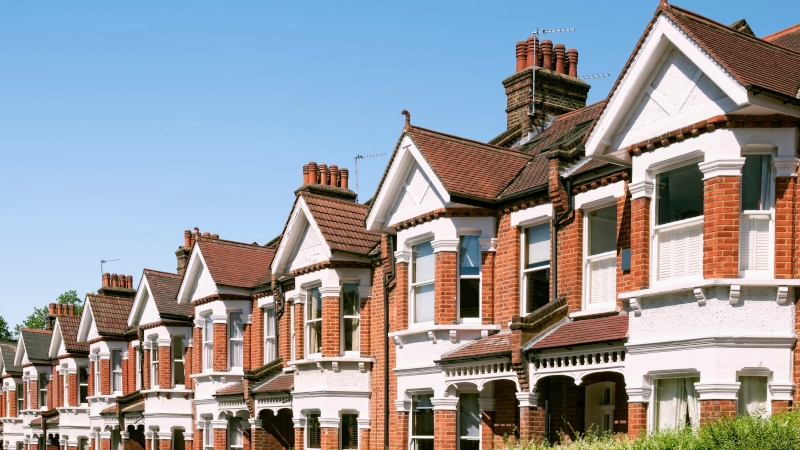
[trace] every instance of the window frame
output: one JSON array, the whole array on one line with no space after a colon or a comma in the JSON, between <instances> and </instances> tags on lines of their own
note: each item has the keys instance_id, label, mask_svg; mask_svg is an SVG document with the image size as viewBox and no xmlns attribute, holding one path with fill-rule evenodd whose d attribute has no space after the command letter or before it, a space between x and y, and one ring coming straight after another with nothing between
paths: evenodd
<instances>
[{"instance_id":1,"label":"window frame","mask_svg":"<svg viewBox=\"0 0 800 450\"><path fill-rule=\"evenodd\" d=\"M43 372L37 372L37 392L39 404L39 409L48 409L48 390L49 378L47 373ZM44 386L42 384L44 380Z\"/></svg>"},{"instance_id":2,"label":"window frame","mask_svg":"<svg viewBox=\"0 0 800 450\"><path fill-rule=\"evenodd\" d=\"M110 356L110 385L111 393L117 395L122 394L123 390L123 359L122 350L118 349L110 349ZM115 355L118 355L120 364L118 369L115 368L114 361ZM118 373L119 377L119 385L120 386L115 386L116 377ZM117 387L120 389L115 389Z\"/></svg>"},{"instance_id":3,"label":"window frame","mask_svg":"<svg viewBox=\"0 0 800 450\"><path fill-rule=\"evenodd\" d=\"M740 383L739 391L737 393L737 418L740 414L739 407L739 402L742 386L742 377L759 377L766 378L766 391L765 412L767 416L771 415L773 411L772 406L772 401L773 399L770 384L772 382L773 376L772 372L768 370L746 369L736 372L736 381Z\"/></svg>"},{"instance_id":4,"label":"window frame","mask_svg":"<svg viewBox=\"0 0 800 450\"><path fill-rule=\"evenodd\" d=\"M203 321L203 326L201 330L202 340L202 372L213 372L214 368L213 363L213 354L214 338L213 321L211 311L201 316Z\"/></svg>"},{"instance_id":5,"label":"window frame","mask_svg":"<svg viewBox=\"0 0 800 450\"><path fill-rule=\"evenodd\" d=\"M229 310L227 314L228 326L228 359L228 371L238 372L243 371L244 361L244 315L242 310ZM234 336L234 331L235 331L233 319L234 315L238 315L240 328L240 337L236 338ZM234 365L235 353L235 344L237 341L239 346L238 350L239 354L239 359L240 365Z\"/></svg>"},{"instance_id":6,"label":"window frame","mask_svg":"<svg viewBox=\"0 0 800 450\"><path fill-rule=\"evenodd\" d=\"M137 391L143 389L142 382L142 349L141 344L133 348L135 351L135 388Z\"/></svg>"},{"instance_id":7,"label":"window frame","mask_svg":"<svg viewBox=\"0 0 800 450\"><path fill-rule=\"evenodd\" d=\"M304 327L304 359L313 359L322 357L322 318L323 312L322 295L320 291L321 284L315 284L315 285L304 288L305 294L305 303L303 315ZM310 332L311 324L314 324L319 322L319 347L316 352L311 352L311 345ZM320 299L320 318L308 319L312 313L312 308L309 307L312 300L311 291L316 291Z\"/></svg>"},{"instance_id":8,"label":"window frame","mask_svg":"<svg viewBox=\"0 0 800 450\"><path fill-rule=\"evenodd\" d=\"M650 380L651 392L651 400L650 405L653 405L653 408L647 407L647 414L648 428L651 432L660 430L658 422L658 383L664 380L679 379L691 379L696 378L695 387L696 390L696 384L700 382L700 372L685 371L687 372L677 372L671 375L665 376L660 376L657 378L653 378Z\"/></svg>"},{"instance_id":9,"label":"window frame","mask_svg":"<svg viewBox=\"0 0 800 450\"><path fill-rule=\"evenodd\" d=\"M185 386L185 356L184 335L182 334L170 335L171 364L171 386L176 389L180 386ZM175 354L176 344L176 340L180 342L178 346L181 352L181 358L177 358ZM177 383L177 377L180 373L183 377L183 383ZM180 364L180 370L178 370L178 364Z\"/></svg>"},{"instance_id":10,"label":"window frame","mask_svg":"<svg viewBox=\"0 0 800 450\"><path fill-rule=\"evenodd\" d=\"M157 338L150 338L150 346L149 359L148 363L150 368L150 389L160 389L159 379L160 361L159 362L160 355L160 351Z\"/></svg>"},{"instance_id":11,"label":"window frame","mask_svg":"<svg viewBox=\"0 0 800 450\"><path fill-rule=\"evenodd\" d=\"M408 431L409 441L409 448L413 448L415 440L427 440L434 441L434 434L430 435L414 435L413 433L415 422L414 423L415 418L414 411L418 409L417 405L419 397L430 397L432 402L433 397L433 393L416 393L412 395L411 402L411 406L409 412L409 418L408 423L409 427ZM436 422L435 413L432 414L433 426L433 430L435 430ZM429 409L433 411L435 407L431 406L430 408L427 407L422 409ZM454 430L457 435L458 430ZM458 436L456 436L456 441L458 441Z\"/></svg>"},{"instance_id":12,"label":"window frame","mask_svg":"<svg viewBox=\"0 0 800 450\"><path fill-rule=\"evenodd\" d=\"M582 259L582 311L605 310L616 307L617 298L616 295L616 285L617 279L616 272L618 268L617 260L619 252L616 232L615 237L614 250L593 255L591 255L591 246L592 240L590 214L597 211L614 206L616 215L615 220L615 230L619 231L619 206L616 198L594 204L586 205L581 208L583 212L583 235L582 240L583 244ZM615 273L613 286L614 294L612 298L606 300L593 305L590 301L592 292L591 287L591 279L590 258L601 258L613 256L614 258L614 268Z\"/></svg>"},{"instance_id":13,"label":"window frame","mask_svg":"<svg viewBox=\"0 0 800 450\"><path fill-rule=\"evenodd\" d=\"M93 366L94 370L92 376L94 380L93 386L94 390L93 395L98 396L102 395L100 392L100 363L101 359L100 358L99 353L95 353L95 360Z\"/></svg>"},{"instance_id":14,"label":"window frame","mask_svg":"<svg viewBox=\"0 0 800 450\"><path fill-rule=\"evenodd\" d=\"M80 406L88 405L89 390L88 389L90 375L89 372L89 367L86 365L77 365L77 376L76 378L78 386L77 399ZM85 379L85 383L81 383L81 368L85 368L86 377ZM81 394L83 386L87 387L86 388L86 394L83 398L84 401L82 401L82 394Z\"/></svg>"},{"instance_id":15,"label":"window frame","mask_svg":"<svg viewBox=\"0 0 800 450\"><path fill-rule=\"evenodd\" d=\"M63 384L62 382L63 387L62 406L65 407L69 407L69 372L67 367L63 367Z\"/></svg>"},{"instance_id":16,"label":"window frame","mask_svg":"<svg viewBox=\"0 0 800 450\"><path fill-rule=\"evenodd\" d=\"M360 306L361 301L358 281L343 281L341 286L340 303L340 345L341 353L346 356L360 356L360 324ZM346 350L345 333L345 320L356 320L358 324L355 328L357 329L358 343L358 350ZM357 315L345 315L344 309L345 289L347 285L351 286L355 286L356 298L357 305L356 306Z\"/></svg>"},{"instance_id":17,"label":"window frame","mask_svg":"<svg viewBox=\"0 0 800 450\"><path fill-rule=\"evenodd\" d=\"M476 392L464 392L459 394L458 411L456 427L456 438L458 442L458 447L460 450L462 441L467 441L478 442L480 448L482 423L481 424L480 394ZM462 409L463 407L461 397L463 395L477 396L477 410L479 421L478 429L479 434L475 437L465 436L461 435L461 425Z\"/></svg>"},{"instance_id":18,"label":"window frame","mask_svg":"<svg viewBox=\"0 0 800 450\"><path fill-rule=\"evenodd\" d=\"M321 449L321 429L319 421L320 416L320 412L315 412L311 413L306 413L305 418L306 425L304 434L305 444L304 448L311 450L317 450ZM320 441L318 446L312 446L312 438L311 434L312 430L312 422L316 422L316 427L319 431L319 441Z\"/></svg>"},{"instance_id":19,"label":"window frame","mask_svg":"<svg viewBox=\"0 0 800 450\"><path fill-rule=\"evenodd\" d=\"M483 270L482 272L483 254L480 242L481 233L478 230L477 232L459 233L458 239L459 243L458 247L456 268L457 278L456 288L457 292L457 319L458 323L469 324L482 324L482 318L483 307L482 296L483 290L482 278ZM478 317L474 318L465 318L461 317L461 280L473 280L478 279ZM474 237L477 243L478 249L478 275L465 275L461 273L461 242L466 237L470 238Z\"/></svg>"},{"instance_id":20,"label":"window frame","mask_svg":"<svg viewBox=\"0 0 800 450\"><path fill-rule=\"evenodd\" d=\"M206 416L202 418L203 420L202 446L204 450L213 450L214 446L214 442L213 429L211 417Z\"/></svg>"},{"instance_id":21,"label":"window frame","mask_svg":"<svg viewBox=\"0 0 800 450\"><path fill-rule=\"evenodd\" d=\"M17 407L17 417L21 417L24 409L25 403L25 398L24 394L25 390L22 383L15 383L15 389L17 397L16 399Z\"/></svg>"},{"instance_id":22,"label":"window frame","mask_svg":"<svg viewBox=\"0 0 800 450\"><path fill-rule=\"evenodd\" d=\"M408 306L409 316L408 321L409 327L423 327L427 325L431 325L435 323L435 305L436 281L435 277L436 269L436 255L435 248L432 254L434 262L433 278L414 282L414 278L417 254L416 250L420 244L430 243L432 247L433 238L428 235L423 238L418 240L407 241L407 245L410 245L410 256L408 266ZM415 289L419 287L429 286L433 286L433 305L430 306L433 311L432 320L418 322L415 320L416 314L416 296Z\"/></svg>"},{"instance_id":23,"label":"window frame","mask_svg":"<svg viewBox=\"0 0 800 450\"><path fill-rule=\"evenodd\" d=\"M359 433L360 431L358 425L358 414L353 412L342 412L341 417L341 421L339 437L339 449L359 449ZM344 436L346 428L346 418L351 418L354 424L355 432L355 443L350 442L348 447L345 447L345 436Z\"/></svg>"},{"instance_id":24,"label":"window frame","mask_svg":"<svg viewBox=\"0 0 800 450\"><path fill-rule=\"evenodd\" d=\"M541 271L550 271L552 266L552 237L553 231L550 217L544 216L537 219L525 222L519 225L520 240L520 313L523 318L535 310L528 310L528 290L529 274ZM542 264L531 268L527 268L528 236L528 229L543 225L547 226L549 232L548 245L548 250L550 254L546 264ZM548 275L548 302L553 302L550 292L552 284L552 271Z\"/></svg>"},{"instance_id":25,"label":"window frame","mask_svg":"<svg viewBox=\"0 0 800 450\"><path fill-rule=\"evenodd\" d=\"M242 418L234 416L228 418L227 435L227 439L228 449L243 449L244 445L244 430L242 422ZM239 442L238 444L234 444L234 441L237 437Z\"/></svg>"},{"instance_id":26,"label":"window frame","mask_svg":"<svg viewBox=\"0 0 800 450\"><path fill-rule=\"evenodd\" d=\"M276 309L274 304L271 304L262 308L264 320L264 363L266 364L277 359L277 349L276 330L277 326L276 315Z\"/></svg>"},{"instance_id":27,"label":"window frame","mask_svg":"<svg viewBox=\"0 0 800 450\"><path fill-rule=\"evenodd\" d=\"M10 412L10 386L6 384L3 391L5 407L5 413L4 417L11 417Z\"/></svg>"},{"instance_id":28,"label":"window frame","mask_svg":"<svg viewBox=\"0 0 800 450\"><path fill-rule=\"evenodd\" d=\"M774 164L776 156L775 151L770 151L758 149L742 149L742 157L753 156L767 156L770 158L766 173L766 179L762 179L762 184L761 189L767 189L766 195L768 207L761 210L745 210L742 203L744 200L744 165L742 169L740 192L740 215L739 232L741 233L742 225L746 217L760 216L764 216L768 217L769 223L769 246L767 266L767 270L746 269L742 268L741 253L741 246L739 249L739 278L774 278L776 202L776 169Z\"/></svg>"}]
</instances>

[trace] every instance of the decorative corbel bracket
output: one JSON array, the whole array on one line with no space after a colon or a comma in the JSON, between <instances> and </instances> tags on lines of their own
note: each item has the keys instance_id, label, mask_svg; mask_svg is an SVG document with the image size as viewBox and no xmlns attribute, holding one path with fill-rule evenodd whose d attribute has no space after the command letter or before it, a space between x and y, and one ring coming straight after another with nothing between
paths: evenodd
<instances>
[{"instance_id":1,"label":"decorative corbel bracket","mask_svg":"<svg viewBox=\"0 0 800 450\"><path fill-rule=\"evenodd\" d=\"M705 306L707 300L704 292L702 288L695 288L694 290L694 294L697 300L698 305L701 306Z\"/></svg>"},{"instance_id":2,"label":"decorative corbel bracket","mask_svg":"<svg viewBox=\"0 0 800 450\"><path fill-rule=\"evenodd\" d=\"M778 286L777 290L777 294L776 298L777 304L781 305L785 304L788 298L789 289L788 286Z\"/></svg>"},{"instance_id":3,"label":"decorative corbel bracket","mask_svg":"<svg viewBox=\"0 0 800 450\"><path fill-rule=\"evenodd\" d=\"M321 362L316 362L316 364L317 368L321 371L324 371L324 368Z\"/></svg>"},{"instance_id":4,"label":"decorative corbel bracket","mask_svg":"<svg viewBox=\"0 0 800 450\"><path fill-rule=\"evenodd\" d=\"M734 305L738 304L740 299L741 291L741 286L739 285L731 285L730 288L729 300L729 304Z\"/></svg>"},{"instance_id":5,"label":"decorative corbel bracket","mask_svg":"<svg viewBox=\"0 0 800 450\"><path fill-rule=\"evenodd\" d=\"M458 338L457 334L457 330L450 330L449 333L449 338L451 342L451 343L455 344L457 342Z\"/></svg>"},{"instance_id":6,"label":"decorative corbel bracket","mask_svg":"<svg viewBox=\"0 0 800 450\"><path fill-rule=\"evenodd\" d=\"M332 361L332 370L337 373L339 372L339 362L337 361Z\"/></svg>"},{"instance_id":7,"label":"decorative corbel bracket","mask_svg":"<svg viewBox=\"0 0 800 450\"><path fill-rule=\"evenodd\" d=\"M403 342L400 336L394 336L393 338L396 345L401 349L403 348Z\"/></svg>"},{"instance_id":8,"label":"decorative corbel bracket","mask_svg":"<svg viewBox=\"0 0 800 450\"><path fill-rule=\"evenodd\" d=\"M427 333L430 340L431 338L432 343L436 344L437 342L436 336L434 332L433 331L428 331Z\"/></svg>"},{"instance_id":9,"label":"decorative corbel bracket","mask_svg":"<svg viewBox=\"0 0 800 450\"><path fill-rule=\"evenodd\" d=\"M631 307L633 311L635 316L641 316L642 310L642 308L640 304L636 298L630 298L629 301L630 307Z\"/></svg>"},{"instance_id":10,"label":"decorative corbel bracket","mask_svg":"<svg viewBox=\"0 0 800 450\"><path fill-rule=\"evenodd\" d=\"M366 363L364 362L360 362L358 363L359 369L359 371L362 373L366 373Z\"/></svg>"}]
</instances>

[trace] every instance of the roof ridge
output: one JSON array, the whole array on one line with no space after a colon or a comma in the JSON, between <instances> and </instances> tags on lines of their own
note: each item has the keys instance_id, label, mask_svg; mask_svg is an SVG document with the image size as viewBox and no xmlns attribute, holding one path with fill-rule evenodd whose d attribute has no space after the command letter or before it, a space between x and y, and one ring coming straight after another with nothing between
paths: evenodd
<instances>
[{"instance_id":1,"label":"roof ridge","mask_svg":"<svg viewBox=\"0 0 800 450\"><path fill-rule=\"evenodd\" d=\"M596 102L578 109L564 113L560 115L556 116L556 121L565 117L569 117L570 116L584 111L597 106L606 101L608 99L603 99Z\"/></svg>"},{"instance_id":2,"label":"roof ridge","mask_svg":"<svg viewBox=\"0 0 800 450\"><path fill-rule=\"evenodd\" d=\"M143 271L145 273L150 273L169 276L175 278L182 278L182 275L175 273L168 272L145 268Z\"/></svg>"},{"instance_id":3,"label":"roof ridge","mask_svg":"<svg viewBox=\"0 0 800 450\"><path fill-rule=\"evenodd\" d=\"M270 247L266 247L256 244L249 243L251 244L241 242L221 239L201 238L197 243L212 243L217 244L234 246L260 250L270 251L273 249Z\"/></svg>"},{"instance_id":4,"label":"roof ridge","mask_svg":"<svg viewBox=\"0 0 800 450\"><path fill-rule=\"evenodd\" d=\"M769 42L770 39L774 39L782 36L796 30L800 30L800 22L787 28L770 34L761 38L763 40Z\"/></svg>"},{"instance_id":5,"label":"roof ridge","mask_svg":"<svg viewBox=\"0 0 800 450\"><path fill-rule=\"evenodd\" d=\"M347 205L357 206L361 208L367 209L368 205L346 200L313 193L307 191L303 191L297 194L304 197L309 196L313 198L317 198L322 200L331 201Z\"/></svg>"},{"instance_id":6,"label":"roof ridge","mask_svg":"<svg viewBox=\"0 0 800 450\"><path fill-rule=\"evenodd\" d=\"M728 31L736 34L753 42L771 47L788 52L793 56L800 57L800 52L778 45L761 38L734 29L728 26L689 10L673 5L668 5L668 7L686 15L688 19L693 20L706 22L707 24L721 27ZM800 26L799 24L795 26Z\"/></svg>"},{"instance_id":7,"label":"roof ridge","mask_svg":"<svg viewBox=\"0 0 800 450\"><path fill-rule=\"evenodd\" d=\"M490 150L494 150L514 156L519 156L529 158L530 156L523 152L503 147L501 147L475 140L433 130L417 126L411 126L412 131L415 129L420 131L439 135L453 139L456 139L474 145L485 147Z\"/></svg>"},{"instance_id":8,"label":"roof ridge","mask_svg":"<svg viewBox=\"0 0 800 450\"><path fill-rule=\"evenodd\" d=\"M52 334L52 330L46 330L27 328L20 328L20 331L24 331L37 333L48 334Z\"/></svg>"}]
</instances>

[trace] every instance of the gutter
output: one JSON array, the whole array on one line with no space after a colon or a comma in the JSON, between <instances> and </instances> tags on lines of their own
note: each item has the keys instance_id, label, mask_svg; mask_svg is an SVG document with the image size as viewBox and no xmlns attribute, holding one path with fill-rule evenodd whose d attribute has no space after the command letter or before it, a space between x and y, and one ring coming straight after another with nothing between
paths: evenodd
<instances>
[{"instance_id":1,"label":"gutter","mask_svg":"<svg viewBox=\"0 0 800 450\"><path fill-rule=\"evenodd\" d=\"M790 97L785 94L780 93L775 91L750 84L744 87L747 92L751 92L755 95L765 94L766 95L774 98L781 101L785 104L791 104L796 106L800 106L800 99L794 97Z\"/></svg>"}]
</instances>

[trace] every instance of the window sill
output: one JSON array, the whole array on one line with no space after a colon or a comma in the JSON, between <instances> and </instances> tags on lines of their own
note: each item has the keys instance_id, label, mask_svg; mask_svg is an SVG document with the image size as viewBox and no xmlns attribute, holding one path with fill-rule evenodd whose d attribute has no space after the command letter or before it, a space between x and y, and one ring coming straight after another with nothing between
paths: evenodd
<instances>
[{"instance_id":1,"label":"window sill","mask_svg":"<svg viewBox=\"0 0 800 450\"><path fill-rule=\"evenodd\" d=\"M571 313L569 316L571 318L580 318L580 319L598 316L605 316L619 313L622 309L615 305L617 304L612 304L607 307L591 309L587 309L580 311Z\"/></svg>"},{"instance_id":2,"label":"window sill","mask_svg":"<svg viewBox=\"0 0 800 450\"><path fill-rule=\"evenodd\" d=\"M288 367L304 366L309 365L315 365L321 370L325 370L325 363L330 363L331 369L335 372L340 372L339 363L358 363L359 371L362 373L366 373L367 369L367 364L371 365L375 363L375 358L344 356L339 357L321 357L312 359L294 360L287 363Z\"/></svg>"},{"instance_id":3,"label":"window sill","mask_svg":"<svg viewBox=\"0 0 800 450\"><path fill-rule=\"evenodd\" d=\"M60 414L64 414L68 413L77 414L86 412L88 413L91 409L87 406L63 406L61 407L57 407L56 409Z\"/></svg>"},{"instance_id":4,"label":"window sill","mask_svg":"<svg viewBox=\"0 0 800 450\"><path fill-rule=\"evenodd\" d=\"M111 394L113 395L103 395L91 396L87 397L87 399L91 404L95 400L96 400L101 403L105 402L107 403L110 401L115 401L118 396L119 395L115 395Z\"/></svg>"},{"instance_id":5,"label":"window sill","mask_svg":"<svg viewBox=\"0 0 800 450\"><path fill-rule=\"evenodd\" d=\"M502 327L499 325L467 324L459 324L443 325L429 324L398 331L388 333L388 337L392 338L438 331L498 331Z\"/></svg>"},{"instance_id":6,"label":"window sill","mask_svg":"<svg viewBox=\"0 0 800 450\"><path fill-rule=\"evenodd\" d=\"M234 372L233 371L229 372L215 372L204 372L197 374L191 374L189 377L193 379L209 378L218 377L241 377L245 374L242 371Z\"/></svg>"},{"instance_id":7,"label":"window sill","mask_svg":"<svg viewBox=\"0 0 800 450\"><path fill-rule=\"evenodd\" d=\"M145 395L150 394L182 394L192 393L194 391L190 389L180 388L159 388L154 388L145 390L141 390L140 393Z\"/></svg>"},{"instance_id":8,"label":"window sill","mask_svg":"<svg viewBox=\"0 0 800 450\"><path fill-rule=\"evenodd\" d=\"M699 288L718 286L729 286L733 285L748 286L776 287L779 286L800 286L800 279L774 279L752 278L719 278L715 279L693 280L660 285L658 285L652 288L621 293L617 294L620 300L627 300L633 298L642 298L651 296L667 294Z\"/></svg>"},{"instance_id":9,"label":"window sill","mask_svg":"<svg viewBox=\"0 0 800 450\"><path fill-rule=\"evenodd\" d=\"M23 423L23 420L21 417L2 417L4 418L0 418L0 423L7 424Z\"/></svg>"}]
</instances>

